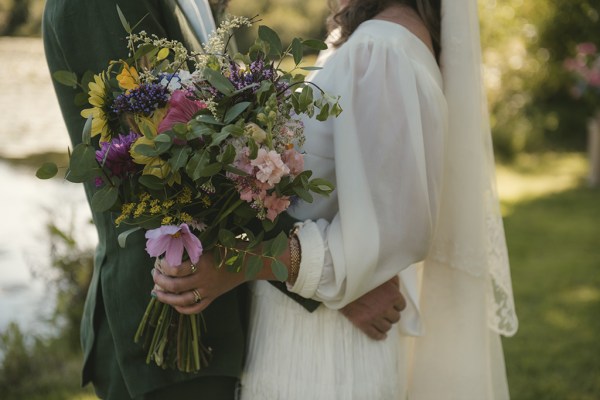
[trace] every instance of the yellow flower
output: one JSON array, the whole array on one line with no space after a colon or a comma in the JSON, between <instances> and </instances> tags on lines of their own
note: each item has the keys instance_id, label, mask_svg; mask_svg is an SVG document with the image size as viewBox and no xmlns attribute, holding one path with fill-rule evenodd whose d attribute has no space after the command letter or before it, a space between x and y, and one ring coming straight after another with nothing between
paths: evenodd
<instances>
[{"instance_id":1,"label":"yellow flower","mask_svg":"<svg viewBox=\"0 0 600 400\"><path fill-rule=\"evenodd\" d=\"M187 187L184 187L182 192L176 199L179 204L188 204L192 202L192 193L190 188L186 186Z\"/></svg>"},{"instance_id":2,"label":"yellow flower","mask_svg":"<svg viewBox=\"0 0 600 400\"><path fill-rule=\"evenodd\" d=\"M92 117L92 122L91 135L94 136L100 134L101 136L100 140L104 142L109 140L108 113L109 106L106 100L109 92L109 88L106 81L106 76L104 72L94 76L94 81L90 82L88 86L89 104L93 106L92 108L85 109L81 111L81 116L85 118Z\"/></svg>"},{"instance_id":3,"label":"yellow flower","mask_svg":"<svg viewBox=\"0 0 600 400\"><path fill-rule=\"evenodd\" d=\"M145 211L147 206L146 202L139 202L134 213L134 217L137 218L141 216L144 212Z\"/></svg>"},{"instance_id":4,"label":"yellow flower","mask_svg":"<svg viewBox=\"0 0 600 400\"><path fill-rule=\"evenodd\" d=\"M161 222L161 225L167 225L171 224L171 223L173 219L171 216L167 216L163 218Z\"/></svg>"},{"instance_id":5,"label":"yellow flower","mask_svg":"<svg viewBox=\"0 0 600 400\"><path fill-rule=\"evenodd\" d=\"M193 223L193 218L190 214L183 212L182 212L179 217L180 220L185 223L190 224L192 221Z\"/></svg>"},{"instance_id":6,"label":"yellow flower","mask_svg":"<svg viewBox=\"0 0 600 400\"><path fill-rule=\"evenodd\" d=\"M118 74L116 78L121 88L127 90L131 90L139 87L139 76L137 71L135 67L133 66L130 67L126 62L123 62L123 67L120 74Z\"/></svg>"},{"instance_id":7,"label":"yellow flower","mask_svg":"<svg viewBox=\"0 0 600 400\"><path fill-rule=\"evenodd\" d=\"M131 147L130 152L134 162L138 164L144 165L143 175L153 175L161 179L169 178L167 182L170 186L176 183L181 184L181 176L179 172L173 174L170 166L167 161L163 160L158 156L153 157L140 154L136 151L137 146L142 145L146 145L154 147L154 141L144 136L142 136L135 141Z\"/></svg>"}]
</instances>

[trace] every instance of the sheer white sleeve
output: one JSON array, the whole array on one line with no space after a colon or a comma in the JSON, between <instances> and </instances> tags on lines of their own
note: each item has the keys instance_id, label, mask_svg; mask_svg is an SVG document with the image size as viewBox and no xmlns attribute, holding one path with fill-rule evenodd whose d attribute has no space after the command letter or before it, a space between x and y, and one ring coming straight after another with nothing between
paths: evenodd
<instances>
[{"instance_id":1,"label":"sheer white sleeve","mask_svg":"<svg viewBox=\"0 0 600 400\"><path fill-rule=\"evenodd\" d=\"M332 220L305 221L298 234L303 254L299 277L291 290L303 296L320 300L331 308L340 308L417 262L424 259L430 246L438 212L443 160L443 144L446 127L446 106L433 56L424 65L407 53L401 41L365 38L348 42L338 50L333 68L328 75L335 78L331 93L340 95L343 112L333 123L335 171L338 211Z\"/></svg>"}]
</instances>

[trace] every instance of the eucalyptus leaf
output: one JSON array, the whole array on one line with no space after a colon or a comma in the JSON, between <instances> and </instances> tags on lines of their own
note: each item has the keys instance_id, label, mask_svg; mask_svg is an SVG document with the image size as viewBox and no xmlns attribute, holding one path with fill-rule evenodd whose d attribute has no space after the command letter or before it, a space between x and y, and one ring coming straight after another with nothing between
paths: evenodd
<instances>
[{"instance_id":1,"label":"eucalyptus leaf","mask_svg":"<svg viewBox=\"0 0 600 400\"><path fill-rule=\"evenodd\" d=\"M58 168L55 163L49 162L45 162L36 172L36 177L40 179L49 179L55 176L58 172Z\"/></svg>"},{"instance_id":2,"label":"eucalyptus leaf","mask_svg":"<svg viewBox=\"0 0 600 400\"><path fill-rule=\"evenodd\" d=\"M235 242L235 235L231 231L224 229L220 229L218 233L218 237L221 244L227 247L234 247L236 243Z\"/></svg>"},{"instance_id":3,"label":"eucalyptus leaf","mask_svg":"<svg viewBox=\"0 0 600 400\"><path fill-rule=\"evenodd\" d=\"M320 40L314 39L313 39L302 40L302 44L310 48L321 51L322 50L326 50L327 48L328 47L326 43Z\"/></svg>"},{"instance_id":4,"label":"eucalyptus leaf","mask_svg":"<svg viewBox=\"0 0 600 400\"><path fill-rule=\"evenodd\" d=\"M328 104L324 104L321 108L321 109L319 113L316 117L317 120L320 121L325 121L329 118L330 114L330 105Z\"/></svg>"},{"instance_id":5,"label":"eucalyptus leaf","mask_svg":"<svg viewBox=\"0 0 600 400\"><path fill-rule=\"evenodd\" d=\"M83 107L88 105L89 104L88 101L89 98L87 93L81 92L79 93L77 93L74 98L74 104L78 107Z\"/></svg>"},{"instance_id":6,"label":"eucalyptus leaf","mask_svg":"<svg viewBox=\"0 0 600 400\"><path fill-rule=\"evenodd\" d=\"M254 280L258 274L261 270L264 264L262 259L258 256L254 255L249 257L247 261L246 266L244 273L247 280Z\"/></svg>"},{"instance_id":7,"label":"eucalyptus leaf","mask_svg":"<svg viewBox=\"0 0 600 400\"><path fill-rule=\"evenodd\" d=\"M264 236L264 232L262 231L260 231L252 241L251 239L247 246L248 249L254 248L255 247L263 242Z\"/></svg>"},{"instance_id":8,"label":"eucalyptus leaf","mask_svg":"<svg viewBox=\"0 0 600 400\"><path fill-rule=\"evenodd\" d=\"M131 234L141 229L142 228L138 226L123 232L118 235L118 243L121 248L125 248L127 239Z\"/></svg>"},{"instance_id":9,"label":"eucalyptus leaf","mask_svg":"<svg viewBox=\"0 0 600 400\"><path fill-rule=\"evenodd\" d=\"M95 169L98 165L96 159L95 149L90 145L84 143L80 143L74 148L70 158L69 166L69 170L78 175L82 175L88 173L86 172Z\"/></svg>"},{"instance_id":10,"label":"eucalyptus leaf","mask_svg":"<svg viewBox=\"0 0 600 400\"><path fill-rule=\"evenodd\" d=\"M166 143L171 144L172 142L172 140L170 136L164 133L162 133L155 137L154 140L155 143Z\"/></svg>"},{"instance_id":11,"label":"eucalyptus leaf","mask_svg":"<svg viewBox=\"0 0 600 400\"><path fill-rule=\"evenodd\" d=\"M197 122L194 122L191 127L190 131L187 132L186 137L187 140L191 140L205 136L210 136L215 133L215 130L209 126L205 124Z\"/></svg>"},{"instance_id":12,"label":"eucalyptus leaf","mask_svg":"<svg viewBox=\"0 0 600 400\"><path fill-rule=\"evenodd\" d=\"M303 47L301 42L298 38L294 38L292 41L291 46L291 50L294 61L297 66L302 61L303 55Z\"/></svg>"},{"instance_id":13,"label":"eucalyptus leaf","mask_svg":"<svg viewBox=\"0 0 600 400\"><path fill-rule=\"evenodd\" d=\"M283 50L281 40L276 32L272 29L264 25L260 25L258 31L258 35L261 40L268 43L271 51L277 55L281 55Z\"/></svg>"},{"instance_id":14,"label":"eucalyptus leaf","mask_svg":"<svg viewBox=\"0 0 600 400\"><path fill-rule=\"evenodd\" d=\"M52 75L53 78L58 82L66 86L72 87L73 88L77 88L78 82L77 75L71 71L59 70L60 71L55 71Z\"/></svg>"},{"instance_id":15,"label":"eucalyptus leaf","mask_svg":"<svg viewBox=\"0 0 600 400\"><path fill-rule=\"evenodd\" d=\"M288 246L288 238L284 232L280 232L272 241L271 246L271 254L275 257L281 256Z\"/></svg>"},{"instance_id":16,"label":"eucalyptus leaf","mask_svg":"<svg viewBox=\"0 0 600 400\"><path fill-rule=\"evenodd\" d=\"M323 67L311 66L303 66L305 67L300 67L301 70L310 71L315 71L323 69L321 68Z\"/></svg>"},{"instance_id":17,"label":"eucalyptus leaf","mask_svg":"<svg viewBox=\"0 0 600 400\"><path fill-rule=\"evenodd\" d=\"M276 259L272 261L271 265L271 269L276 279L282 282L285 282L288 278L288 270L286 266L280 261Z\"/></svg>"},{"instance_id":18,"label":"eucalyptus leaf","mask_svg":"<svg viewBox=\"0 0 600 400\"><path fill-rule=\"evenodd\" d=\"M115 204L118 199L118 191L117 187L107 185L94 194L92 198L91 205L92 210L96 212L103 212L108 210Z\"/></svg>"},{"instance_id":19,"label":"eucalyptus leaf","mask_svg":"<svg viewBox=\"0 0 600 400\"><path fill-rule=\"evenodd\" d=\"M226 124L218 120L211 114L201 114L195 117L196 121L205 123L213 125L217 125L221 126Z\"/></svg>"},{"instance_id":20,"label":"eucalyptus leaf","mask_svg":"<svg viewBox=\"0 0 600 400\"><path fill-rule=\"evenodd\" d=\"M236 151L234 146L230 144L229 143L226 147L224 152L218 157L218 161L224 164L231 164L235 159L236 155Z\"/></svg>"}]
</instances>

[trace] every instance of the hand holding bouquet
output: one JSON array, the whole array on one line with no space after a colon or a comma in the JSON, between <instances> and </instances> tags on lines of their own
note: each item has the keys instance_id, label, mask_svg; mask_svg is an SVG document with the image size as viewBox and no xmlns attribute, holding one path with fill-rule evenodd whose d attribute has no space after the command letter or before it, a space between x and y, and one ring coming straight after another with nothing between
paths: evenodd
<instances>
[{"instance_id":1,"label":"hand holding bouquet","mask_svg":"<svg viewBox=\"0 0 600 400\"><path fill-rule=\"evenodd\" d=\"M251 25L253 20L241 17L226 20L210 37L202 52L189 52L181 43L135 31L118 11L128 35L130 59L111 61L106 69L98 74L85 74L81 82L71 72L61 71L53 76L62 83L81 86L90 107L81 112L87 121L80 144L73 149L65 178L72 182L93 182L97 190L92 199L92 209L99 212L114 211L116 225L131 227L119 236L119 244L125 247L128 234L140 229L146 229L147 253L153 257L163 256L170 265L180 265L185 258L196 264L204 251L213 251L219 267L245 273L249 279L254 278L268 258L274 274L280 280L287 280L287 268L276 258L286 249L287 237L282 231L272 240L264 242L265 233L273 229L280 215L296 200L312 201L313 193L327 195L334 189L330 182L312 176L312 172L304 169L301 148L304 140L302 114L324 120L341 112L338 101L304 80L304 75L284 71L278 66L284 57L293 57L296 70L301 62L304 48L322 49L326 47L322 41L294 39L285 50L277 34L267 26L260 26L258 38L247 54L229 54L227 50L232 29ZM134 340L143 341L148 350L148 362L185 371L197 371L208 362L208 351L200 343L201 320L196 315L182 315L152 298ZM56 165L45 164L38 171L38 177L47 178L57 173ZM245 246L235 245L242 239Z\"/></svg>"}]
</instances>

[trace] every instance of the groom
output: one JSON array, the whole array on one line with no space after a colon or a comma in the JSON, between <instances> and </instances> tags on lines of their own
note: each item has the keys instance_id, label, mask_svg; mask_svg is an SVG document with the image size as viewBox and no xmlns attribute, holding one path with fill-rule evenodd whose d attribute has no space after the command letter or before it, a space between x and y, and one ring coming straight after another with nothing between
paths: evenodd
<instances>
[{"instance_id":1,"label":"groom","mask_svg":"<svg viewBox=\"0 0 600 400\"><path fill-rule=\"evenodd\" d=\"M92 213L99 239L95 255L93 276L86 301L81 326L81 339L84 353L83 384L93 382L98 397L110 399L159 399L172 398L233 399L238 379L242 370L245 347L246 311L247 300L244 287L237 288L221 296L203 314L208 331L203 334L203 342L212 348L212 358L209 366L196 374L186 374L146 364L144 350L133 342L134 333L146 307L153 282L149 272L153 262L146 253L143 233L129 236L127 248L120 248L117 241L120 230L114 227L112 214L107 213ZM130 23L142 21L136 30L181 41L191 48L199 47L198 38L205 41L207 26L199 22L210 22L210 18L205 18L206 8L196 8L195 4L207 6L207 0L47 0L43 22L44 45L50 71L69 70L81 77L86 71L98 72L104 69L109 61L127 58L125 34L117 14L117 3ZM396 312L403 300L394 281L390 281L342 309L344 314L371 337L381 340L386 334L379 323L384 313L396 306ZM81 108L73 103L76 90L54 83L63 116L73 145L79 144L85 120L80 116ZM85 189L89 201L95 188L87 183Z\"/></svg>"}]
</instances>

